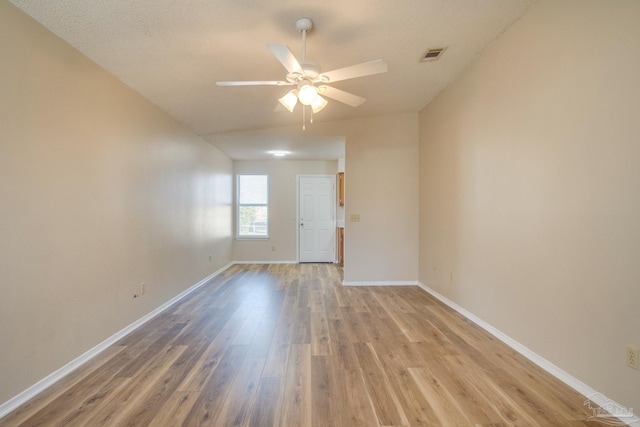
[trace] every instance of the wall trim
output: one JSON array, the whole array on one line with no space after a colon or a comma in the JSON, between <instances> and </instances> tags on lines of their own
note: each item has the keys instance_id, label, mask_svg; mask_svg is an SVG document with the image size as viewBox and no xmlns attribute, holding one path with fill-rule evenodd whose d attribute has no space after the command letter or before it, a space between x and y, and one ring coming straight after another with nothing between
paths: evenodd
<instances>
[{"instance_id":1,"label":"wall trim","mask_svg":"<svg viewBox=\"0 0 640 427\"><path fill-rule=\"evenodd\" d=\"M281 260L279 261L234 261L230 264L233 265L245 265L256 264L260 265L273 264L296 264L299 262L295 260Z\"/></svg>"},{"instance_id":2,"label":"wall trim","mask_svg":"<svg viewBox=\"0 0 640 427\"><path fill-rule=\"evenodd\" d=\"M416 281L342 281L343 286L417 286L419 283Z\"/></svg>"},{"instance_id":3,"label":"wall trim","mask_svg":"<svg viewBox=\"0 0 640 427\"><path fill-rule=\"evenodd\" d=\"M67 375L77 368L86 363L101 352L125 336L149 321L158 315L163 311L172 305L185 297L234 264L235 263L231 262L216 271L198 282L176 296L134 322L124 328L89 350L39 381L22 392L0 405L0 419L7 415L11 412Z\"/></svg>"},{"instance_id":4,"label":"wall trim","mask_svg":"<svg viewBox=\"0 0 640 427\"><path fill-rule=\"evenodd\" d=\"M492 335L497 338L540 367L602 408L612 407L626 409L625 407L610 399L604 395L568 373L546 359L493 326L426 285L418 281L418 286L431 295L443 303L456 311ZM640 421L640 416L626 417L622 416L618 418L625 423L632 424ZM599 417L593 417L596 422ZM632 407L628 409L632 412Z\"/></svg>"}]
</instances>

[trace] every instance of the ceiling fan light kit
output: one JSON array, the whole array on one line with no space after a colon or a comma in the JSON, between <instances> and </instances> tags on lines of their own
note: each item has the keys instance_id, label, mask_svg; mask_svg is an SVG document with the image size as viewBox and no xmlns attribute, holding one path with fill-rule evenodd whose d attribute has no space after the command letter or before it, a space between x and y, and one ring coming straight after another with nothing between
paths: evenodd
<instances>
[{"instance_id":1,"label":"ceiling fan light kit","mask_svg":"<svg viewBox=\"0 0 640 427\"><path fill-rule=\"evenodd\" d=\"M301 104L308 106L311 105L318 95L318 89L314 86L308 83L303 83L298 91L298 98Z\"/></svg>"},{"instance_id":2,"label":"ceiling fan light kit","mask_svg":"<svg viewBox=\"0 0 640 427\"><path fill-rule=\"evenodd\" d=\"M381 73L388 72L387 64L382 60L375 60L322 73L319 65L306 60L306 33L314 27L311 18L304 17L297 20L295 24L297 30L302 33L302 60L298 61L289 48L282 44L267 44L268 48L288 72L284 81L220 81L215 84L219 86L240 86L259 85L282 86L297 86L279 99L280 104L284 106L288 111L292 112L299 101L303 106L303 130L305 117L304 107L309 106L314 114L321 111L329 102L318 93L321 93L327 97L354 107L360 106L366 99L326 85L334 82Z\"/></svg>"},{"instance_id":3,"label":"ceiling fan light kit","mask_svg":"<svg viewBox=\"0 0 640 427\"><path fill-rule=\"evenodd\" d=\"M328 101L319 95L317 95L314 100L311 104L312 112L316 113L322 110L328 103Z\"/></svg>"},{"instance_id":4,"label":"ceiling fan light kit","mask_svg":"<svg viewBox=\"0 0 640 427\"><path fill-rule=\"evenodd\" d=\"M281 98L279 100L280 104L284 106L288 111L293 112L294 109L297 103L297 97L296 92L295 90L291 90Z\"/></svg>"}]
</instances>

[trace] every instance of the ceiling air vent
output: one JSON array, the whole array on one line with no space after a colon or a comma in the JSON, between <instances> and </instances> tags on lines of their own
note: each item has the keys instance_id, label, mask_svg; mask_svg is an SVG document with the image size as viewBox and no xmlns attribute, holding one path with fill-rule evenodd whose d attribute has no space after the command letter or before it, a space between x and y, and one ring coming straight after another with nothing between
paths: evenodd
<instances>
[{"instance_id":1,"label":"ceiling air vent","mask_svg":"<svg viewBox=\"0 0 640 427\"><path fill-rule=\"evenodd\" d=\"M421 59L420 62L434 61L439 59L444 51L447 49L445 48L434 48L436 49L431 49L427 50Z\"/></svg>"}]
</instances>

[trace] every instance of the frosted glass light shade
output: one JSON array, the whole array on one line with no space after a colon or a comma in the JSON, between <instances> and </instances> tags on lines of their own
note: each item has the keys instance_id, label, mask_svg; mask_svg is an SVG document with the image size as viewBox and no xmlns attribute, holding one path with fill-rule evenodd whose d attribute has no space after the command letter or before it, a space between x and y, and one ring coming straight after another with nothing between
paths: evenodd
<instances>
[{"instance_id":1,"label":"frosted glass light shade","mask_svg":"<svg viewBox=\"0 0 640 427\"><path fill-rule=\"evenodd\" d=\"M281 98L280 97L279 101L288 111L293 112L294 109L297 103L297 98L294 90L290 91L285 95Z\"/></svg>"},{"instance_id":2,"label":"frosted glass light shade","mask_svg":"<svg viewBox=\"0 0 640 427\"><path fill-rule=\"evenodd\" d=\"M312 85L306 84L299 89L298 94L298 98L300 102L304 105L311 105L315 101L318 96L318 89Z\"/></svg>"},{"instance_id":3,"label":"frosted glass light shade","mask_svg":"<svg viewBox=\"0 0 640 427\"><path fill-rule=\"evenodd\" d=\"M311 103L311 106L313 113L317 113L323 109L328 103L328 101L319 95L316 95L316 99Z\"/></svg>"}]
</instances>

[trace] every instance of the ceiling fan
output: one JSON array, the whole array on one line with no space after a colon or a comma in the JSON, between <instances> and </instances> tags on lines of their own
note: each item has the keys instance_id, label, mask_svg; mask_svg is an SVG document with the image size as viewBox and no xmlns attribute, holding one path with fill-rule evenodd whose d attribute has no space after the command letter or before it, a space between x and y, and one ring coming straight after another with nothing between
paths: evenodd
<instances>
[{"instance_id":1,"label":"ceiling fan","mask_svg":"<svg viewBox=\"0 0 640 427\"><path fill-rule=\"evenodd\" d=\"M310 106L313 112L316 113L323 109L328 103L324 96L346 104L352 107L356 107L367 101L363 98L330 86L327 84L349 79L387 72L387 65L384 61L379 59L326 72L321 72L320 66L306 60L306 35L313 27L312 19L304 17L297 20L295 24L297 30L302 33L302 54L301 61L297 60L286 44L266 44L272 53L285 68L288 73L285 80L279 81L220 81L215 84L219 86L248 86L257 85L296 86L279 100L280 104L292 113L298 101L304 106Z\"/></svg>"}]
</instances>

